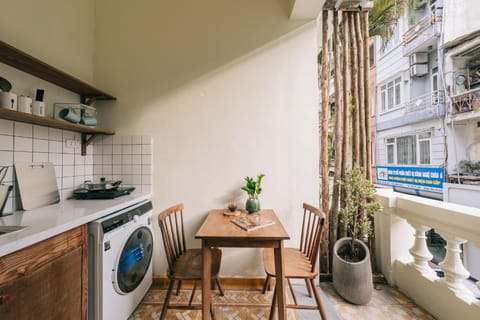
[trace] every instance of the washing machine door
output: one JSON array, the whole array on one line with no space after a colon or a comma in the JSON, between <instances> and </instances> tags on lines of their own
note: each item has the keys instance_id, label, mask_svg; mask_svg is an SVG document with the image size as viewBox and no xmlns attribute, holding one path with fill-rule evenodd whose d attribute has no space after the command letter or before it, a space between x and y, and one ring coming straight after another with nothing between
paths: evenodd
<instances>
[{"instance_id":1,"label":"washing machine door","mask_svg":"<svg viewBox=\"0 0 480 320\"><path fill-rule=\"evenodd\" d=\"M151 262L153 251L153 236L150 228L143 226L134 230L123 246L122 252L117 260L116 267L114 270L114 286L116 291L121 294L126 294L136 289L138 285L142 282L149 268Z\"/></svg>"}]
</instances>

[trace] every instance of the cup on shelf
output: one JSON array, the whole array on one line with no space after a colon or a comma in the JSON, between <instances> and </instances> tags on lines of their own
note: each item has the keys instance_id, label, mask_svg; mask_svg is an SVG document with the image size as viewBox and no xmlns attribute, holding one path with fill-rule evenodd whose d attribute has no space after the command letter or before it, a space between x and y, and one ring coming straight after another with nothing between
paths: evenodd
<instances>
[{"instance_id":1,"label":"cup on shelf","mask_svg":"<svg viewBox=\"0 0 480 320\"><path fill-rule=\"evenodd\" d=\"M18 97L17 102L17 111L27 113L32 113L32 98L29 98L31 97L21 95L21 96Z\"/></svg>"},{"instance_id":2,"label":"cup on shelf","mask_svg":"<svg viewBox=\"0 0 480 320\"><path fill-rule=\"evenodd\" d=\"M97 119L93 116L85 114L84 114L82 118L80 120L80 124L88 126L96 126L97 122Z\"/></svg>"},{"instance_id":3,"label":"cup on shelf","mask_svg":"<svg viewBox=\"0 0 480 320\"><path fill-rule=\"evenodd\" d=\"M11 110L17 110L17 95L14 93L10 92L6 92L0 91L0 107L5 108Z\"/></svg>"},{"instance_id":4,"label":"cup on shelf","mask_svg":"<svg viewBox=\"0 0 480 320\"><path fill-rule=\"evenodd\" d=\"M45 116L45 103L42 101L34 101L32 104L32 113L35 115L41 116Z\"/></svg>"},{"instance_id":5,"label":"cup on shelf","mask_svg":"<svg viewBox=\"0 0 480 320\"><path fill-rule=\"evenodd\" d=\"M76 111L72 108L63 108L59 113L59 117L65 120L73 123L77 123L80 122L80 117Z\"/></svg>"}]
</instances>

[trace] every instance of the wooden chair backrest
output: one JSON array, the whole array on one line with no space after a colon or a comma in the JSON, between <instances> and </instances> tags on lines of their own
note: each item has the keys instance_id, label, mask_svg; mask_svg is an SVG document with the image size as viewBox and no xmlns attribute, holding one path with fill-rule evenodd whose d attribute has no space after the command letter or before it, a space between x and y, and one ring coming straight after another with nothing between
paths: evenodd
<instances>
[{"instance_id":1,"label":"wooden chair backrest","mask_svg":"<svg viewBox=\"0 0 480 320\"><path fill-rule=\"evenodd\" d=\"M321 241L325 227L325 223L326 215L319 209L308 204L304 203L303 206L304 211L301 235L300 246L300 251L306 255L312 266L312 273L315 269Z\"/></svg>"},{"instance_id":2,"label":"wooden chair backrest","mask_svg":"<svg viewBox=\"0 0 480 320\"><path fill-rule=\"evenodd\" d=\"M158 221L161 232L170 272L171 272L176 261L186 250L185 233L183 223L183 213L184 205L182 203L171 207L161 212L158 217Z\"/></svg>"}]
</instances>

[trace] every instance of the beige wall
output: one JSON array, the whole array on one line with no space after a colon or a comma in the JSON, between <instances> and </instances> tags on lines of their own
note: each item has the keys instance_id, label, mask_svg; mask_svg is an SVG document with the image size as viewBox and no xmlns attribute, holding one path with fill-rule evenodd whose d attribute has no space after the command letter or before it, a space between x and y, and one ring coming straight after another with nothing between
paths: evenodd
<instances>
[{"instance_id":1,"label":"beige wall","mask_svg":"<svg viewBox=\"0 0 480 320\"><path fill-rule=\"evenodd\" d=\"M93 82L94 28L94 0L44 0L40 1L32 0L18 0L16 1L3 1L1 8L0 31L0 40L9 44L61 70L77 77L84 81ZM12 92L33 97L37 88L45 89L46 112L49 117L53 115L53 102L79 102L78 95L52 84L0 63L0 76L7 78L12 85Z\"/></svg>"},{"instance_id":2,"label":"beige wall","mask_svg":"<svg viewBox=\"0 0 480 320\"><path fill-rule=\"evenodd\" d=\"M189 245L200 245L192 238L210 208L226 207L227 202L235 200L243 207L246 197L239 189L245 176L266 173L261 201L263 207L275 209L294 239L298 238L302 201L318 204L318 96L316 58L317 51L315 21L292 21L288 19L289 1L269 0L256 1L210 0L201 2L181 0L169 2L144 1L141 6L134 2L125 2L120 5L115 0L97 0L96 5L95 80L101 87L117 96L118 101L102 105L100 123L120 134L146 134L154 137L153 198L156 212L178 202L185 202L186 228L190 235ZM261 275L263 270L259 249L231 249L224 251L221 273L225 275ZM158 254L155 258L154 274L166 274L166 264L159 232L157 228Z\"/></svg>"},{"instance_id":3,"label":"beige wall","mask_svg":"<svg viewBox=\"0 0 480 320\"><path fill-rule=\"evenodd\" d=\"M2 1L0 25L0 39L5 42L37 58L87 82L91 82L93 78L94 32L94 0L17 0L15 1Z\"/></svg>"}]
</instances>

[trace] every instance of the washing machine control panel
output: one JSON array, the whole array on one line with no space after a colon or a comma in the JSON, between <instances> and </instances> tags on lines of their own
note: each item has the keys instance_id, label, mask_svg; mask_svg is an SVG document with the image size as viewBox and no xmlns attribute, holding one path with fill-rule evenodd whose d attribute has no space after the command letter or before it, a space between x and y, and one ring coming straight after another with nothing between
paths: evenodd
<instances>
[{"instance_id":1,"label":"washing machine control panel","mask_svg":"<svg viewBox=\"0 0 480 320\"><path fill-rule=\"evenodd\" d=\"M152 210L153 208L152 203L153 202L149 201L140 206L124 212L109 219L104 220L102 223L102 227L104 234L115 229L133 220L137 221L138 217Z\"/></svg>"}]
</instances>

